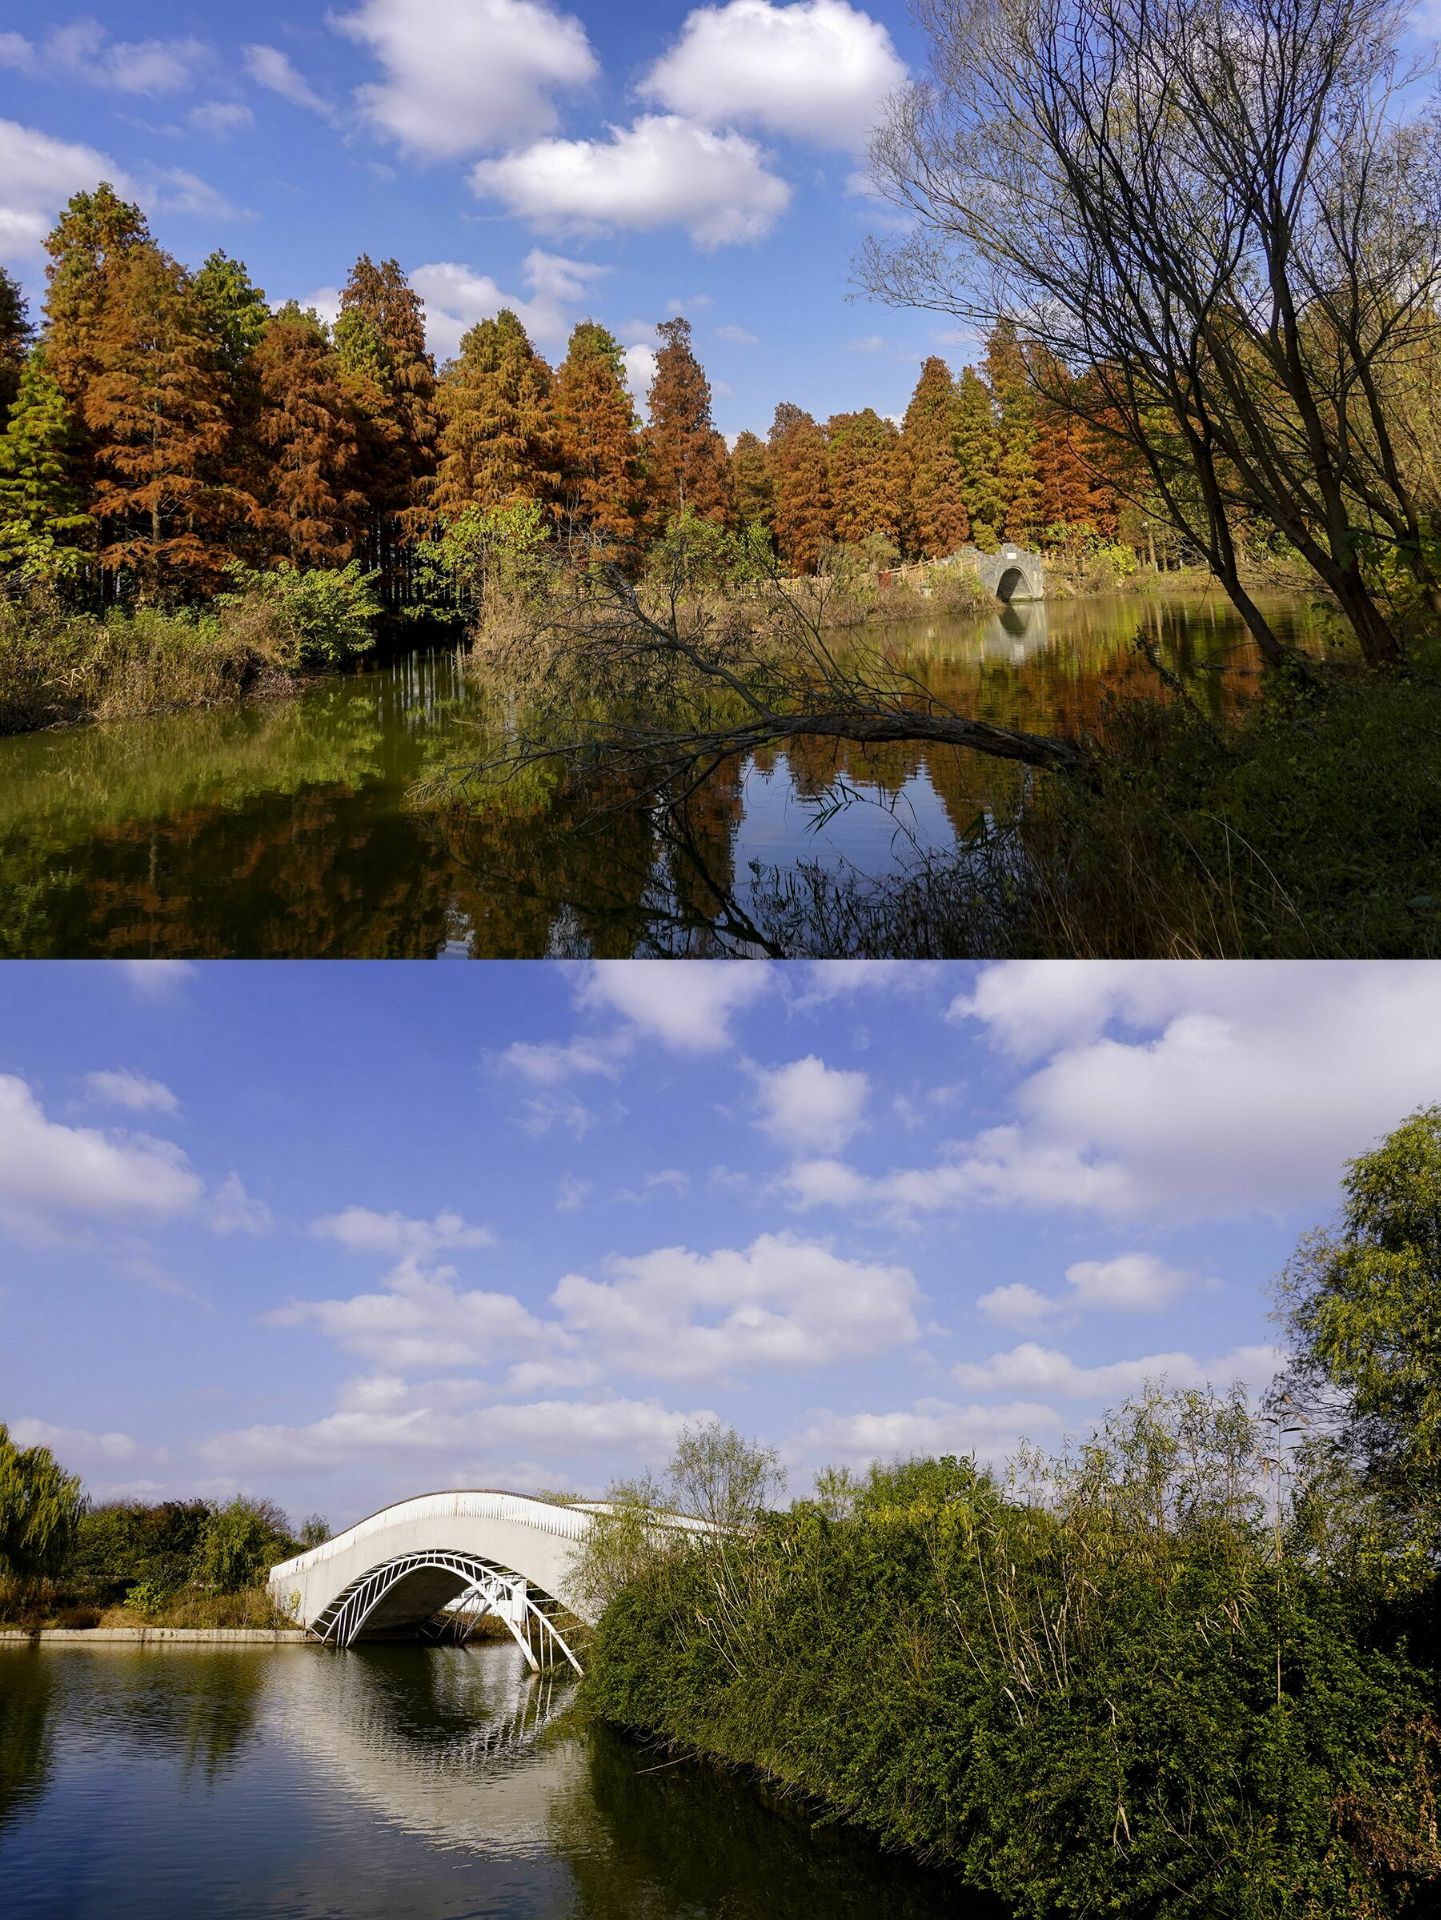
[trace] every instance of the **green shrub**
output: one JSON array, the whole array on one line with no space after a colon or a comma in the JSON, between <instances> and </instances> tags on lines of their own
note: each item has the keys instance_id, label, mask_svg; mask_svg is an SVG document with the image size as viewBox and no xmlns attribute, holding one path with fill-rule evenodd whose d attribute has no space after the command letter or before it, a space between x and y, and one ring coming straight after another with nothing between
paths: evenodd
<instances>
[{"instance_id":1,"label":"green shrub","mask_svg":"<svg viewBox=\"0 0 1441 1920\"><path fill-rule=\"evenodd\" d=\"M260 648L287 671L315 668L337 668L370 650L375 644L374 625L382 610L374 592L375 576L366 574L357 561L342 569L256 571L237 567L230 572L236 591L220 597L216 604L222 628L232 636L256 634Z\"/></svg>"},{"instance_id":2,"label":"green shrub","mask_svg":"<svg viewBox=\"0 0 1441 1920\"><path fill-rule=\"evenodd\" d=\"M173 1599L173 1592L155 1581L143 1581L130 1588L124 1598L124 1604L129 1609L148 1619L154 1619L163 1612Z\"/></svg>"}]
</instances>

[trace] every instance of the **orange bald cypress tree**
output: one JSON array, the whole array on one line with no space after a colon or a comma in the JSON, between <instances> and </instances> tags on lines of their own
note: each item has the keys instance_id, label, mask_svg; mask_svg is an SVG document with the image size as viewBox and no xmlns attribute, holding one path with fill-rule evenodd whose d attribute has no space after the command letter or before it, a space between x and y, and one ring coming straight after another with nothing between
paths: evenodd
<instances>
[{"instance_id":1,"label":"orange bald cypress tree","mask_svg":"<svg viewBox=\"0 0 1441 1920\"><path fill-rule=\"evenodd\" d=\"M395 259L376 265L367 254L360 256L343 290L334 336L339 365L351 391L359 433L357 480L368 506L363 521L363 564L378 574L382 599L392 607L410 596L415 542L427 531L431 517L424 502L437 465L439 428L436 368L427 343L424 305Z\"/></svg>"},{"instance_id":2,"label":"orange bald cypress tree","mask_svg":"<svg viewBox=\"0 0 1441 1920\"><path fill-rule=\"evenodd\" d=\"M775 537L782 563L794 573L808 575L817 572L823 554L834 538L834 521L827 469L827 452L824 434L811 415L790 403L780 403L772 426L769 445L775 488Z\"/></svg>"},{"instance_id":3,"label":"orange bald cypress tree","mask_svg":"<svg viewBox=\"0 0 1441 1920\"><path fill-rule=\"evenodd\" d=\"M970 536L970 522L956 446L958 423L957 391L946 361L934 355L925 362L903 422L902 437L908 468L908 494L902 545L909 559L938 559L955 552Z\"/></svg>"},{"instance_id":4,"label":"orange bald cypress tree","mask_svg":"<svg viewBox=\"0 0 1441 1920\"><path fill-rule=\"evenodd\" d=\"M987 344L985 374L996 411L997 451L996 481L1001 503L1000 531L1011 541L1034 545L1044 522L1040 506L1041 489L1037 471L1036 400L1014 323L1004 318L994 327Z\"/></svg>"},{"instance_id":5,"label":"orange bald cypress tree","mask_svg":"<svg viewBox=\"0 0 1441 1920\"><path fill-rule=\"evenodd\" d=\"M460 357L446 371L439 388L439 465L431 502L441 518L452 519L473 505L488 509L531 502L552 508L559 489L559 461L551 369L534 349L518 317L508 309L471 329L462 340Z\"/></svg>"},{"instance_id":6,"label":"orange bald cypress tree","mask_svg":"<svg viewBox=\"0 0 1441 1920\"><path fill-rule=\"evenodd\" d=\"M100 563L107 575L134 583L151 600L215 586L230 555L223 538L227 527L250 515L254 505L223 483L229 435L224 381L216 363L206 317L182 267L151 243L129 247L107 269L101 305L87 350L91 366L79 410L90 441L95 478L90 509L102 528Z\"/></svg>"},{"instance_id":7,"label":"orange bald cypress tree","mask_svg":"<svg viewBox=\"0 0 1441 1920\"><path fill-rule=\"evenodd\" d=\"M150 245L149 229L139 207L121 200L107 182L93 192L74 195L45 243L49 257L45 339L47 363L51 375L73 406L83 403L86 386L97 370L97 343L104 320L108 294L120 269L132 251Z\"/></svg>"},{"instance_id":8,"label":"orange bald cypress tree","mask_svg":"<svg viewBox=\"0 0 1441 1920\"><path fill-rule=\"evenodd\" d=\"M257 433L262 455L256 519L267 563L284 560L298 567L342 567L355 556L368 503L355 482L360 439L357 411L333 348L319 319L291 302L271 319L253 355L261 397Z\"/></svg>"},{"instance_id":9,"label":"orange bald cypress tree","mask_svg":"<svg viewBox=\"0 0 1441 1920\"><path fill-rule=\"evenodd\" d=\"M648 406L649 422L645 435L650 530L658 535L684 510L725 525L734 513L728 451L712 420L710 384L693 351L689 321L678 317L656 328L662 340Z\"/></svg>"},{"instance_id":10,"label":"orange bald cypress tree","mask_svg":"<svg viewBox=\"0 0 1441 1920\"><path fill-rule=\"evenodd\" d=\"M859 412L833 416L826 430L828 481L833 505L835 538L846 545L857 545L875 536L898 550L907 506L907 467L899 430L869 407Z\"/></svg>"},{"instance_id":11,"label":"orange bald cypress tree","mask_svg":"<svg viewBox=\"0 0 1441 1920\"><path fill-rule=\"evenodd\" d=\"M566 358L556 372L554 391L555 415L561 462L563 518L576 533L629 547L635 540L645 500L638 418L627 384L623 348L605 328L590 320L573 329Z\"/></svg>"}]
</instances>

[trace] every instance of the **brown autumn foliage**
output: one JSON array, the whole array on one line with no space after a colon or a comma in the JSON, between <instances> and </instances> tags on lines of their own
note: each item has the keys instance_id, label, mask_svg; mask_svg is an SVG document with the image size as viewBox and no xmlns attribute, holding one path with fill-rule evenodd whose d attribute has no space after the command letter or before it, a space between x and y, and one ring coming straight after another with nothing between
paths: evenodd
<instances>
[{"instance_id":1,"label":"brown autumn foliage","mask_svg":"<svg viewBox=\"0 0 1441 1920\"><path fill-rule=\"evenodd\" d=\"M774 532L782 563L795 574L812 574L818 570L822 554L836 537L827 466L826 436L810 414L787 402L777 407L769 444L775 488Z\"/></svg>"},{"instance_id":2,"label":"brown autumn foliage","mask_svg":"<svg viewBox=\"0 0 1441 1920\"><path fill-rule=\"evenodd\" d=\"M649 399L649 422L645 435L648 478L649 522L658 534L675 518L686 510L724 525L732 515L732 497L728 450L712 419L710 385L692 347L690 322L678 317L657 327L662 342Z\"/></svg>"},{"instance_id":3,"label":"brown autumn foliage","mask_svg":"<svg viewBox=\"0 0 1441 1920\"><path fill-rule=\"evenodd\" d=\"M341 376L339 361L319 321L292 305L281 310L268 325L254 356L261 398L256 434L262 455L257 474L257 527L266 561L285 560L297 566L341 567L354 557L366 501L355 480L359 449L357 408Z\"/></svg>"},{"instance_id":4,"label":"brown autumn foliage","mask_svg":"<svg viewBox=\"0 0 1441 1920\"><path fill-rule=\"evenodd\" d=\"M597 323L588 321L576 327L555 380L554 401L562 474L562 511L571 528L625 546L634 542L644 502L644 480L635 410L627 387L623 351L612 335Z\"/></svg>"}]
</instances>

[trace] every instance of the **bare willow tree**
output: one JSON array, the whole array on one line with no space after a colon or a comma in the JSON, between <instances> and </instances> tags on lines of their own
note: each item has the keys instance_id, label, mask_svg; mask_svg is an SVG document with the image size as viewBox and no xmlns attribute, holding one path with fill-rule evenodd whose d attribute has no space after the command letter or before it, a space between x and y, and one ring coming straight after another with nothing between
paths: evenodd
<instances>
[{"instance_id":1,"label":"bare willow tree","mask_svg":"<svg viewBox=\"0 0 1441 1920\"><path fill-rule=\"evenodd\" d=\"M871 156L877 187L909 216L900 232L867 244L860 277L875 296L987 324L1011 317L1051 400L1118 443L1177 532L1203 554L1270 662L1284 650L1242 581L1238 528L1258 515L1281 532L1335 597L1373 665L1398 660L1402 644L1372 582L1379 564L1408 574L1434 611L1441 611L1441 569L1397 402L1416 369L1433 364L1441 283L1441 181L1435 113L1419 96L1420 69L1399 52L1411 0L916 0L931 52L932 76L897 96Z\"/></svg>"}]
</instances>

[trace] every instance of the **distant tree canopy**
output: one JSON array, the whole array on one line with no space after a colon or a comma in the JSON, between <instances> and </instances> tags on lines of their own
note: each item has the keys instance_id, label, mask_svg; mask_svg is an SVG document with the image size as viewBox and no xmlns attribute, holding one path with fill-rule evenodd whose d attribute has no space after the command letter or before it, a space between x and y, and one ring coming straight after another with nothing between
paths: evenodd
<instances>
[{"instance_id":1,"label":"distant tree canopy","mask_svg":"<svg viewBox=\"0 0 1441 1920\"><path fill-rule=\"evenodd\" d=\"M944 557L979 529L1063 548L1114 528L1116 507L1097 466L1097 447L1049 438L1043 403L1026 387L1029 365L1012 332L958 382L940 358L928 360L903 424L868 406L823 422L784 401L766 439L743 432L731 449L714 423L710 385L685 318L662 321L643 421L638 415L623 346L594 319L577 324L559 366L549 365L512 309L469 328L453 361L438 369L427 345L424 306L396 261L360 256L344 285L333 325L292 302L274 308L242 262L217 249L192 273L156 245L143 212L104 184L72 198L51 234L44 322L35 330L17 282L0 274L0 579L49 582L81 604L190 602L222 592L231 569L364 569L383 608L447 611L466 600L443 575L449 532L470 516L535 509L568 556L605 552L634 575L686 515L728 531L757 528L785 570L810 574L847 549L876 564Z\"/></svg>"}]
</instances>

